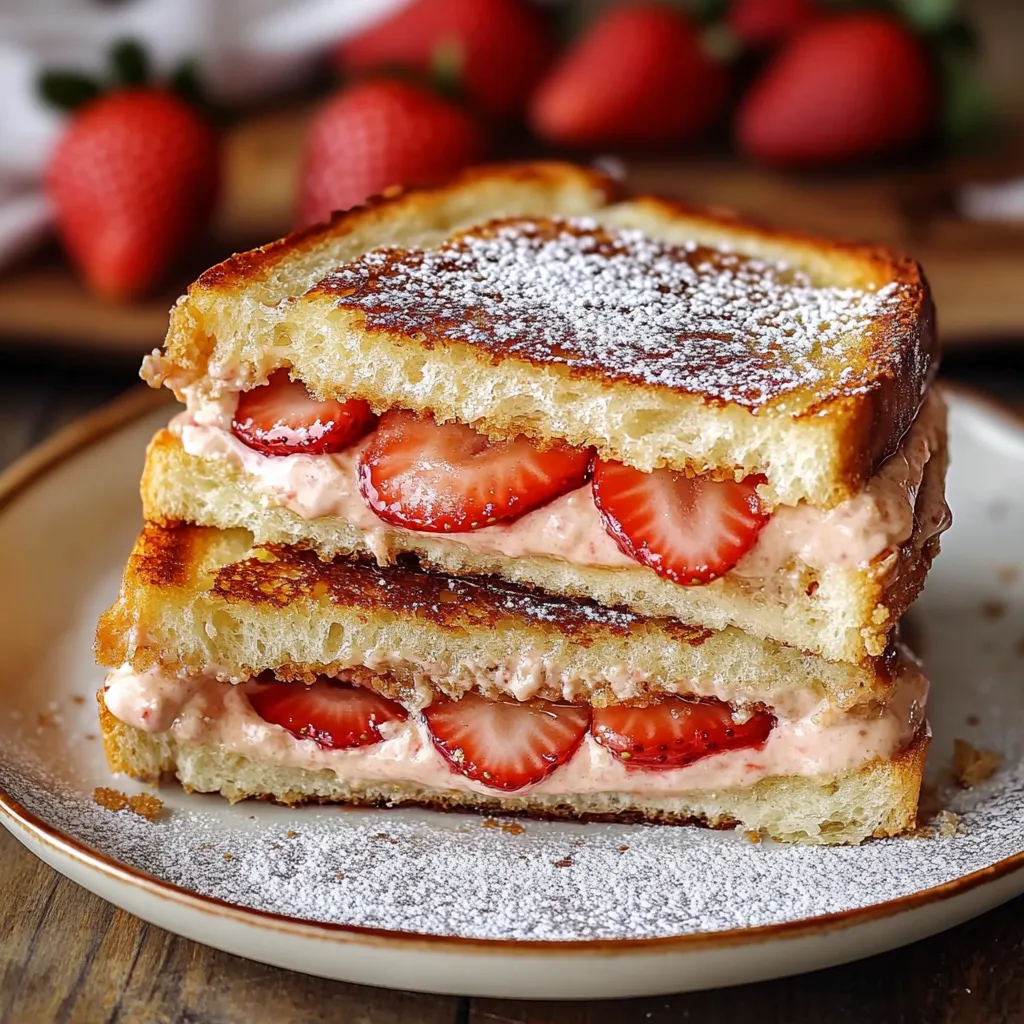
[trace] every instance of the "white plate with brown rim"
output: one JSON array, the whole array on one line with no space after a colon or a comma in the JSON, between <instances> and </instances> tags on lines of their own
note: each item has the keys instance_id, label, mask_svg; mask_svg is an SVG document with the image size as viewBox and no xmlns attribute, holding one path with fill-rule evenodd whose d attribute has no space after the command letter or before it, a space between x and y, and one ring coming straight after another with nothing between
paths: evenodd
<instances>
[{"instance_id":1,"label":"white plate with brown rim","mask_svg":"<svg viewBox=\"0 0 1024 1024\"><path fill-rule=\"evenodd\" d=\"M109 901L159 926L230 952L291 969L361 983L466 995L555 998L636 996L746 982L821 968L902 945L966 920L1024 891L1024 530L1024 423L989 401L958 389L951 393L950 503L956 518L912 620L934 687L928 711L935 735L928 772L946 812L947 835L870 842L852 849L752 844L742 834L689 828L528 822L503 827L479 817L409 810L291 809L160 790L164 808L157 821L95 802L95 787L107 786L129 796L152 791L107 773L91 699L103 676L92 660L92 632L97 615L110 601L139 523L137 488L146 443L169 409L149 394L129 396L68 430L17 464L0 479L0 618L5 624L5 668L0 687L0 820L25 845L56 869ZM957 737L1001 755L992 777L965 791L948 781L952 747Z\"/></svg>"}]
</instances>

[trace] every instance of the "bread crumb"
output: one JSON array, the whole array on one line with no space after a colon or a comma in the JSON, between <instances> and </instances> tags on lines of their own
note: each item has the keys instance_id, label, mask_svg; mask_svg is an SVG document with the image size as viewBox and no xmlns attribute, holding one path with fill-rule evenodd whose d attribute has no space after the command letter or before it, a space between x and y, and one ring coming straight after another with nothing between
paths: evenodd
<instances>
[{"instance_id":1,"label":"bread crumb","mask_svg":"<svg viewBox=\"0 0 1024 1024\"><path fill-rule=\"evenodd\" d=\"M573 859L569 856L567 856L553 863L556 868L565 868L572 867L574 863Z\"/></svg>"},{"instance_id":2,"label":"bread crumb","mask_svg":"<svg viewBox=\"0 0 1024 1024\"><path fill-rule=\"evenodd\" d=\"M629 851L629 845L623 844L618 847L619 852L622 853Z\"/></svg>"},{"instance_id":3,"label":"bread crumb","mask_svg":"<svg viewBox=\"0 0 1024 1024\"><path fill-rule=\"evenodd\" d=\"M997 578L1000 583L1007 584L1012 584L1020 577L1020 568L1016 565L1010 564L1001 566L997 569Z\"/></svg>"},{"instance_id":4,"label":"bread crumb","mask_svg":"<svg viewBox=\"0 0 1024 1024\"><path fill-rule=\"evenodd\" d=\"M75 704L79 705L83 705L85 702L85 698L80 695L73 695L71 699Z\"/></svg>"},{"instance_id":5,"label":"bread crumb","mask_svg":"<svg viewBox=\"0 0 1024 1024\"><path fill-rule=\"evenodd\" d=\"M972 788L990 777L1001 764L1002 756L994 751L975 748L971 743L957 738L954 742L953 772L957 782L964 789Z\"/></svg>"},{"instance_id":6,"label":"bread crumb","mask_svg":"<svg viewBox=\"0 0 1024 1024\"><path fill-rule=\"evenodd\" d=\"M919 826L903 835L903 838L916 840L942 838L953 838L959 835L967 835L967 830L961 823L959 815L947 810L940 810L927 824Z\"/></svg>"},{"instance_id":7,"label":"bread crumb","mask_svg":"<svg viewBox=\"0 0 1024 1024\"><path fill-rule=\"evenodd\" d=\"M519 835L525 832L524 826L518 822L512 822L501 824L501 830L506 833L514 835Z\"/></svg>"},{"instance_id":8,"label":"bread crumb","mask_svg":"<svg viewBox=\"0 0 1024 1024\"><path fill-rule=\"evenodd\" d=\"M339 872L335 874L335 878L338 880L344 880L345 876L343 872Z\"/></svg>"},{"instance_id":9,"label":"bread crumb","mask_svg":"<svg viewBox=\"0 0 1024 1024\"><path fill-rule=\"evenodd\" d=\"M982 604L981 609L982 615L986 618L994 621L1003 617L1006 612L1006 607L1004 603L1000 601L990 601Z\"/></svg>"},{"instance_id":10,"label":"bread crumb","mask_svg":"<svg viewBox=\"0 0 1024 1024\"><path fill-rule=\"evenodd\" d=\"M232 852L227 852L223 854L223 858L226 862L230 862L233 858Z\"/></svg>"},{"instance_id":11,"label":"bread crumb","mask_svg":"<svg viewBox=\"0 0 1024 1024\"><path fill-rule=\"evenodd\" d=\"M760 832L753 830L746 830L744 833L745 838L752 844L760 844L762 840Z\"/></svg>"},{"instance_id":12,"label":"bread crumb","mask_svg":"<svg viewBox=\"0 0 1024 1024\"><path fill-rule=\"evenodd\" d=\"M295 837L299 834L293 830L290 830L286 833L286 837L290 839Z\"/></svg>"},{"instance_id":13,"label":"bread crumb","mask_svg":"<svg viewBox=\"0 0 1024 1024\"><path fill-rule=\"evenodd\" d=\"M151 794L144 793L128 797L127 804L130 811L152 822L156 821L161 815L164 809L164 804L161 799Z\"/></svg>"},{"instance_id":14,"label":"bread crumb","mask_svg":"<svg viewBox=\"0 0 1024 1024\"><path fill-rule=\"evenodd\" d=\"M500 827L499 822L493 818L487 818L482 821L482 827L490 829L496 829Z\"/></svg>"},{"instance_id":15,"label":"bread crumb","mask_svg":"<svg viewBox=\"0 0 1024 1024\"><path fill-rule=\"evenodd\" d=\"M95 741L97 738L96 734L88 733L83 736L86 741Z\"/></svg>"},{"instance_id":16,"label":"bread crumb","mask_svg":"<svg viewBox=\"0 0 1024 1024\"><path fill-rule=\"evenodd\" d=\"M114 789L106 787L98 787L94 789L93 799L96 804L111 811L119 811L125 809L128 805L128 797L124 793Z\"/></svg>"},{"instance_id":17,"label":"bread crumb","mask_svg":"<svg viewBox=\"0 0 1024 1024\"><path fill-rule=\"evenodd\" d=\"M53 716L44 712L39 712L36 717L37 726L41 728L54 726L56 724Z\"/></svg>"}]
</instances>

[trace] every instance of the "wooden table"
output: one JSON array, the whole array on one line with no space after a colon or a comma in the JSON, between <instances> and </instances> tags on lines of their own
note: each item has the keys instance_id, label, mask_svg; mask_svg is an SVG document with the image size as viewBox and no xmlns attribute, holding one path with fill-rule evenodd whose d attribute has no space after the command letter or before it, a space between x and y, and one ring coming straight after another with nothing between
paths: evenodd
<instances>
[{"instance_id":1,"label":"wooden table","mask_svg":"<svg viewBox=\"0 0 1024 1024\"><path fill-rule=\"evenodd\" d=\"M0 1024L45 1024L50 1021L203 1024L239 1021L307 1022L332 1021L360 1024L611 1024L715 1020L732 1024L783 1022L872 1022L986 1024L1024 1021L1024 897L935 938L851 965L794 978L713 992L604 1003L538 1003L419 995L322 980L250 962L180 938L118 910L49 869L0 828ZM49 433L130 385L134 368L102 372L15 363L0 357L0 467ZM1018 349L981 365L961 359L953 367L957 377L1024 404L1024 370Z\"/></svg>"}]
</instances>

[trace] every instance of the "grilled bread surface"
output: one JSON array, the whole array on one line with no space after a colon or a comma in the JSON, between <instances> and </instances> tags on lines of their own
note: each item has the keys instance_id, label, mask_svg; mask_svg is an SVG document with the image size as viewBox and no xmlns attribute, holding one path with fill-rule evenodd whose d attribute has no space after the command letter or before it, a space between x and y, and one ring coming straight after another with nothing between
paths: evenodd
<instances>
[{"instance_id":1,"label":"grilled bread surface","mask_svg":"<svg viewBox=\"0 0 1024 1024\"><path fill-rule=\"evenodd\" d=\"M839 710L886 700L898 665L894 646L864 666L831 663L779 643L758 640L732 627L718 632L663 618L647 618L584 600L560 598L488 577L450 577L404 565L386 567L343 559L323 561L313 551L277 546L254 548L251 533L189 526L163 527L148 523L136 541L116 604L101 618L97 634L97 659L111 668L130 663L139 672L158 665L185 674L211 673L238 682L270 671L283 679L306 680L355 668L365 684L417 706L437 692L456 698L471 689L492 697L504 694L581 701L597 705L644 701L665 693L697 694L731 701L760 700L773 706L803 692Z\"/></svg>"},{"instance_id":2,"label":"grilled bread surface","mask_svg":"<svg viewBox=\"0 0 1024 1024\"><path fill-rule=\"evenodd\" d=\"M174 775L187 791L218 792L230 800L257 798L288 804L327 803L388 807L412 805L438 810L525 814L533 817L675 824L698 823L723 829L737 825L779 840L819 844L853 844L871 837L894 836L914 826L928 740L926 729L901 754L826 778L782 777L763 779L752 787L694 792L677 796L642 798L630 793L485 795L424 787L413 782L385 782L340 778L332 770L307 770L262 763L214 745L180 741L166 734L149 734L119 721L106 709L102 692L98 696L104 745L111 769L152 782Z\"/></svg>"},{"instance_id":3,"label":"grilled bread surface","mask_svg":"<svg viewBox=\"0 0 1024 1024\"><path fill-rule=\"evenodd\" d=\"M734 217L652 197L626 198L614 180L569 164L538 163L476 168L442 187L391 193L266 247L235 256L204 273L173 309L164 354L149 360L144 375L155 385L242 389L260 384L282 365L319 397L363 397L378 411L397 406L467 423L497 438L523 433L543 441L557 437L646 471L663 466L724 476L764 473L767 501L832 506L856 493L909 427L935 369L937 352L930 291L917 264L880 247L851 245L761 227Z\"/></svg>"}]
</instances>

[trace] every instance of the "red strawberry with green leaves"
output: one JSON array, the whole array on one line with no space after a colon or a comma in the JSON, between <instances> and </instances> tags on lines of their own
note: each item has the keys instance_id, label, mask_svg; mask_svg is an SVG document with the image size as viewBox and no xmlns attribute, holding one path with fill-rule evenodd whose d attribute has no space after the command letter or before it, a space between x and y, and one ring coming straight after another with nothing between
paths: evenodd
<instances>
[{"instance_id":1,"label":"red strawberry with green leaves","mask_svg":"<svg viewBox=\"0 0 1024 1024\"><path fill-rule=\"evenodd\" d=\"M735 130L738 147L747 155L762 162L787 167L805 167L837 164L890 152L918 140L933 123L937 101L936 86L924 46L900 20L881 13L857 13L820 20L797 34L780 50L746 94L737 113Z\"/></svg>"},{"instance_id":2,"label":"red strawberry with green leaves","mask_svg":"<svg viewBox=\"0 0 1024 1024\"><path fill-rule=\"evenodd\" d=\"M557 441L545 447L522 435L510 441L491 441L484 435L460 423L437 424L432 418L405 411L391 411L382 416L377 429L361 454L358 471L361 492L371 510L386 522L413 530L443 533L471 531L501 521L511 521L584 484L587 476L591 453Z\"/></svg>"},{"instance_id":3,"label":"red strawberry with green leaves","mask_svg":"<svg viewBox=\"0 0 1024 1024\"><path fill-rule=\"evenodd\" d=\"M685 140L705 130L719 113L726 96L726 70L703 51L697 31L683 13L663 3L618 4L602 15L574 42L541 83L530 103L529 122L539 136L555 144L578 147L619 146L657 146Z\"/></svg>"},{"instance_id":4,"label":"red strawberry with green leaves","mask_svg":"<svg viewBox=\"0 0 1024 1024\"><path fill-rule=\"evenodd\" d=\"M379 727L386 723L405 721L408 715L402 706L367 688L323 678L308 686L300 682L278 682L262 683L249 693L250 704L262 719L285 729L297 739L310 739L324 749L346 749L374 744L384 739Z\"/></svg>"},{"instance_id":5,"label":"red strawberry with green leaves","mask_svg":"<svg viewBox=\"0 0 1024 1024\"><path fill-rule=\"evenodd\" d=\"M666 468L644 473L618 462L596 459L593 468L593 496L606 529L623 552L660 575L682 585L705 584L727 573L754 545L769 515L762 507L756 490L764 478L754 475L741 481L716 481L707 476L692 477Z\"/></svg>"},{"instance_id":6,"label":"red strawberry with green leaves","mask_svg":"<svg viewBox=\"0 0 1024 1024\"><path fill-rule=\"evenodd\" d=\"M442 181L481 157L485 142L477 122L461 108L421 86L409 82L381 79L358 83L328 100L314 116L306 140L301 174L298 217L305 224L327 219L333 210L348 209L392 186L426 185Z\"/></svg>"},{"instance_id":7,"label":"red strawberry with green leaves","mask_svg":"<svg viewBox=\"0 0 1024 1024\"><path fill-rule=\"evenodd\" d=\"M134 44L120 44L114 58L121 63L121 82L129 87L102 94L95 85L76 75L48 75L42 84L47 94L72 106L78 98L85 102L74 112L48 163L45 185L55 207L57 229L65 249L92 289L107 300L129 300L159 284L171 266L207 224L215 200L219 178L219 145L213 129L197 108L172 89L147 85L144 57Z\"/></svg>"},{"instance_id":8,"label":"red strawberry with green leaves","mask_svg":"<svg viewBox=\"0 0 1024 1024\"><path fill-rule=\"evenodd\" d=\"M358 399L320 401L310 394L301 381L291 380L286 368L273 373L266 384L241 393L232 422L232 432L249 447L269 456L333 453L343 450L370 431L376 420L367 402Z\"/></svg>"},{"instance_id":9,"label":"red strawberry with green leaves","mask_svg":"<svg viewBox=\"0 0 1024 1024\"><path fill-rule=\"evenodd\" d=\"M434 702L423 711L435 746L448 762L452 770L490 788L510 792L538 783L568 761L580 746L589 727L591 714L589 707L533 700L521 702L508 699L491 700L474 693L468 693L457 701L443 699Z\"/></svg>"},{"instance_id":10,"label":"red strawberry with green leaves","mask_svg":"<svg viewBox=\"0 0 1024 1024\"><path fill-rule=\"evenodd\" d=\"M519 115L553 54L551 41L540 13L525 0L413 0L379 22L340 43L335 55L339 66L344 72L362 73L400 68L412 69L426 77L432 72L452 78L460 94L477 110L490 117L502 119Z\"/></svg>"},{"instance_id":11,"label":"red strawberry with green leaves","mask_svg":"<svg viewBox=\"0 0 1024 1024\"><path fill-rule=\"evenodd\" d=\"M668 696L647 707L614 706L594 709L592 732L596 742L608 748L613 754L630 767L652 769L680 768L713 754L727 750L762 748L775 724L775 716L761 707L753 708L745 719L737 721L728 704L713 698L700 699Z\"/></svg>"}]
</instances>

